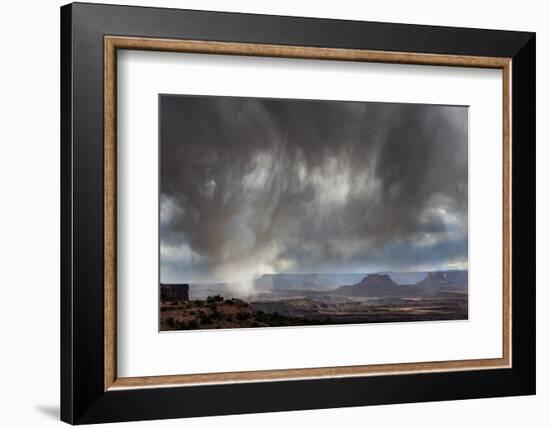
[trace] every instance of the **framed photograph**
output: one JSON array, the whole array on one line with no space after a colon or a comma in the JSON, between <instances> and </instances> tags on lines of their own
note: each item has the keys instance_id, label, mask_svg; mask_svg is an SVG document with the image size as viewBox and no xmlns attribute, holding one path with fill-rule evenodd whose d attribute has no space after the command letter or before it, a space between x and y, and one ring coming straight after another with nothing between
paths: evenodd
<instances>
[{"instance_id":1,"label":"framed photograph","mask_svg":"<svg viewBox=\"0 0 550 428\"><path fill-rule=\"evenodd\" d=\"M534 33L75 3L61 7L61 192L62 196L61 371L61 419L76 424L535 394L535 37Z\"/></svg>"}]
</instances>

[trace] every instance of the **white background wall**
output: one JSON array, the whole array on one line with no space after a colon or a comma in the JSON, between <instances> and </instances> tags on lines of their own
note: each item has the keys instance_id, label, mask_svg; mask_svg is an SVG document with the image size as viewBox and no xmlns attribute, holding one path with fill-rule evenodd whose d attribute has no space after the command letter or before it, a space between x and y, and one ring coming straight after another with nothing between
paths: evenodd
<instances>
[{"instance_id":1,"label":"white background wall","mask_svg":"<svg viewBox=\"0 0 550 428\"><path fill-rule=\"evenodd\" d=\"M0 349L0 420L3 427L38 427L58 425L59 385L59 92L59 6L64 3L57 0L5 2L0 6L1 58L0 79L0 188L2 205L0 211ZM232 427L327 426L353 425L462 428L471 426L532 427L548 426L550 419L546 406L550 405L549 330L550 315L546 308L550 295L548 291L550 251L546 243L550 238L548 223L542 220L550 218L549 184L550 180L550 159L548 117L549 75L550 27L544 1L495 1L463 0L459 2L389 0L382 2L363 2L355 0L321 1L272 0L263 2L242 0L213 0L191 1L150 0L123 2L128 4L349 19L537 31L537 143L537 202L538 366L538 396L327 410L146 422L140 426Z\"/></svg>"}]
</instances>

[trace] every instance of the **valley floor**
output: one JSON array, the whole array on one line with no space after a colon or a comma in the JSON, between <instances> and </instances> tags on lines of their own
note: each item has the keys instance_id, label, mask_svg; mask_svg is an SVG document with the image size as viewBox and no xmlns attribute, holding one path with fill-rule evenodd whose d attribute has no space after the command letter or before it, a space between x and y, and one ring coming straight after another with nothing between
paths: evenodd
<instances>
[{"instance_id":1,"label":"valley floor","mask_svg":"<svg viewBox=\"0 0 550 428\"><path fill-rule=\"evenodd\" d=\"M244 328L340 324L421 321L464 320L468 319L468 299L466 293L449 293L443 297L360 299L343 299L332 301L317 300L305 297L300 297L285 299L247 302L240 299L225 299L221 296L209 296L204 300L162 302L160 309L160 331L178 330Z\"/></svg>"}]
</instances>

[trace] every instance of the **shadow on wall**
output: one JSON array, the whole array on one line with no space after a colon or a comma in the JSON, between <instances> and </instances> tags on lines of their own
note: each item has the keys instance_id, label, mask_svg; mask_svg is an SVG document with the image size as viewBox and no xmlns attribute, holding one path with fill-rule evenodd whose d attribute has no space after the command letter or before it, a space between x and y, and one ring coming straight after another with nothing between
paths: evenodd
<instances>
[{"instance_id":1,"label":"shadow on wall","mask_svg":"<svg viewBox=\"0 0 550 428\"><path fill-rule=\"evenodd\" d=\"M60 418L60 411L59 406L55 405L39 405L35 407L37 411L38 411L48 417L57 420L61 419Z\"/></svg>"}]
</instances>

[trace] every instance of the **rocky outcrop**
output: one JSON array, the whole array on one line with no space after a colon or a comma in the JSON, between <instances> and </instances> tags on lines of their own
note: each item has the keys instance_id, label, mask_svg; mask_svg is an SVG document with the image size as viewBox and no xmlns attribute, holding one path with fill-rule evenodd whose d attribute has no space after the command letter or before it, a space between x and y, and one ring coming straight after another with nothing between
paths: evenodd
<instances>
[{"instance_id":1,"label":"rocky outcrop","mask_svg":"<svg viewBox=\"0 0 550 428\"><path fill-rule=\"evenodd\" d=\"M444 271L447 280L453 283L454 288L466 290L468 287L468 270L453 270L451 271Z\"/></svg>"},{"instance_id":2,"label":"rocky outcrop","mask_svg":"<svg viewBox=\"0 0 550 428\"><path fill-rule=\"evenodd\" d=\"M466 275L462 275L456 271L440 271L436 272L429 272L425 279L417 283L415 287L416 287L425 294L432 295L444 292L450 292L465 291L467 288L467 271Z\"/></svg>"},{"instance_id":3,"label":"rocky outcrop","mask_svg":"<svg viewBox=\"0 0 550 428\"><path fill-rule=\"evenodd\" d=\"M375 288L386 287L384 288L399 286L391 278L388 274L370 274L365 277L357 284L354 286L367 287L377 287Z\"/></svg>"},{"instance_id":4,"label":"rocky outcrop","mask_svg":"<svg viewBox=\"0 0 550 428\"><path fill-rule=\"evenodd\" d=\"M415 284L407 285L400 285L394 282L388 274L370 274L363 278L359 283L349 286L341 286L332 293L338 295L364 297L432 297L447 293L466 292L468 287L468 275L467 271L437 271L428 273L425 278Z\"/></svg>"},{"instance_id":5,"label":"rocky outcrop","mask_svg":"<svg viewBox=\"0 0 550 428\"><path fill-rule=\"evenodd\" d=\"M382 297L399 295L403 291L403 287L397 284L386 274L369 274L358 283L350 286L343 286L336 289L335 294L355 296L378 297Z\"/></svg>"},{"instance_id":6,"label":"rocky outcrop","mask_svg":"<svg viewBox=\"0 0 550 428\"><path fill-rule=\"evenodd\" d=\"M439 293L443 288L452 284L450 281L448 281L444 272L429 272L426 277L415 285L415 288L417 288L419 293L423 295L435 295Z\"/></svg>"},{"instance_id":7,"label":"rocky outcrop","mask_svg":"<svg viewBox=\"0 0 550 428\"><path fill-rule=\"evenodd\" d=\"M161 301L189 301L189 284L161 284L160 289L160 293Z\"/></svg>"},{"instance_id":8,"label":"rocky outcrop","mask_svg":"<svg viewBox=\"0 0 550 428\"><path fill-rule=\"evenodd\" d=\"M417 284L418 285L426 287L438 286L442 286L447 285L452 283L448 280L445 272L429 272L425 279L424 279Z\"/></svg>"}]
</instances>

